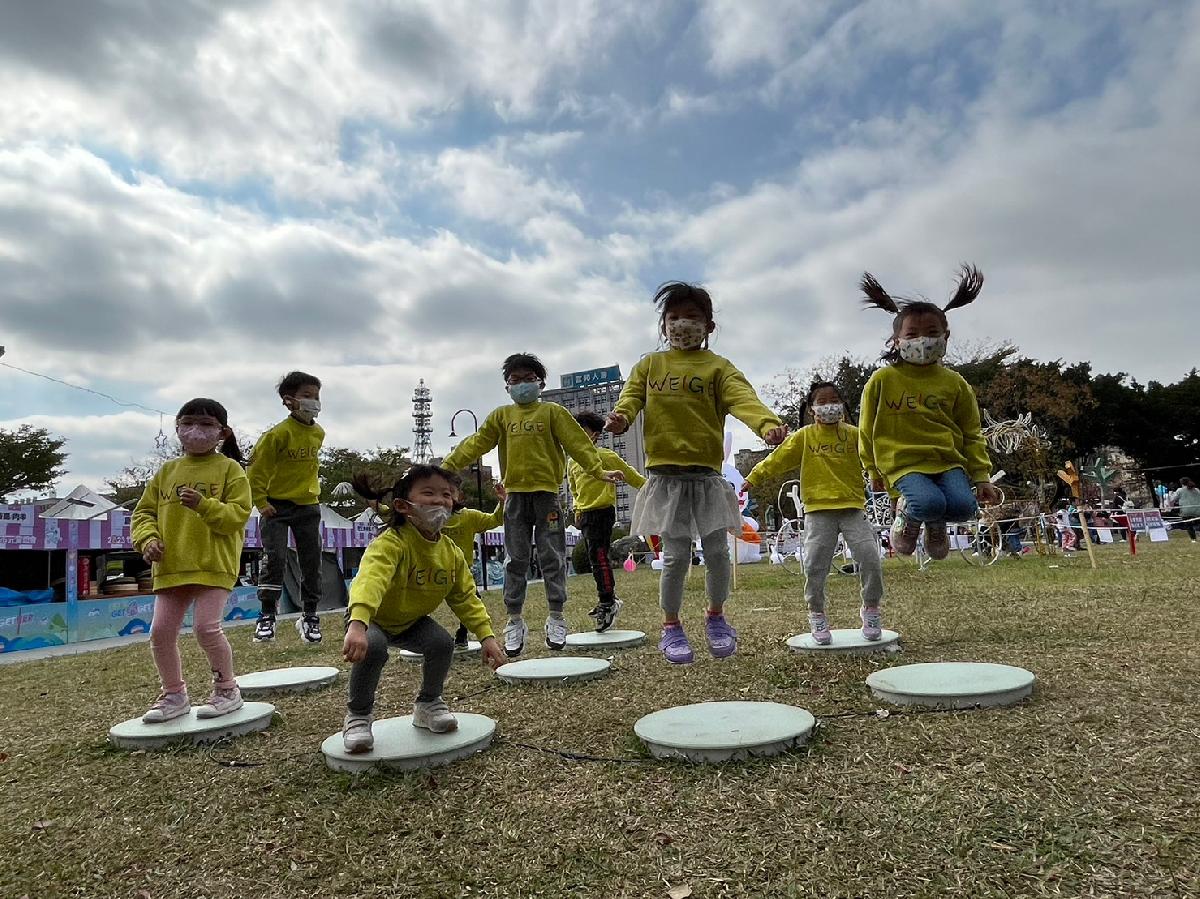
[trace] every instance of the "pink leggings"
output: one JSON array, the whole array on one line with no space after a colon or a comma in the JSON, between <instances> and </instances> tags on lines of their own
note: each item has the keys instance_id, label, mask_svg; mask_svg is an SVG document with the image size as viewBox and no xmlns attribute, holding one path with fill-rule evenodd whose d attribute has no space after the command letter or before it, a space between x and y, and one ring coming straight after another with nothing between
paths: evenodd
<instances>
[{"instance_id":1,"label":"pink leggings","mask_svg":"<svg viewBox=\"0 0 1200 899\"><path fill-rule=\"evenodd\" d=\"M188 607L194 603L193 628L197 641L207 656L214 675L215 687L220 690L236 687L231 647L221 627L225 603L230 591L220 588L196 585L186 585L159 591L156 596L150 635L151 649L164 693L176 693L185 689L178 643L179 633Z\"/></svg>"}]
</instances>

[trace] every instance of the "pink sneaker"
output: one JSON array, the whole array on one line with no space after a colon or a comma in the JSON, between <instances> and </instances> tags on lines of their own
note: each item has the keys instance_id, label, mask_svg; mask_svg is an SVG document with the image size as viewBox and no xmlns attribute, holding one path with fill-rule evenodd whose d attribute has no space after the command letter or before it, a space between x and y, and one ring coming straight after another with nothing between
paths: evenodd
<instances>
[{"instance_id":1,"label":"pink sneaker","mask_svg":"<svg viewBox=\"0 0 1200 899\"><path fill-rule=\"evenodd\" d=\"M881 638L882 626L881 611L879 607L870 608L864 607L860 609L860 615L862 622L862 632L865 639L871 641L875 641Z\"/></svg>"},{"instance_id":2,"label":"pink sneaker","mask_svg":"<svg viewBox=\"0 0 1200 899\"><path fill-rule=\"evenodd\" d=\"M196 717L201 719L216 718L233 712L243 707L243 700L239 690L236 686L229 689L221 690L215 689L205 704L196 709Z\"/></svg>"},{"instance_id":3,"label":"pink sneaker","mask_svg":"<svg viewBox=\"0 0 1200 899\"><path fill-rule=\"evenodd\" d=\"M191 709L189 698L186 690L173 693L162 693L142 718L143 723L163 723L187 715Z\"/></svg>"},{"instance_id":4,"label":"pink sneaker","mask_svg":"<svg viewBox=\"0 0 1200 899\"><path fill-rule=\"evenodd\" d=\"M694 661L694 653L681 624L663 625L662 636L660 640L659 647L668 661L674 664L687 664Z\"/></svg>"},{"instance_id":5,"label":"pink sneaker","mask_svg":"<svg viewBox=\"0 0 1200 899\"><path fill-rule=\"evenodd\" d=\"M826 614L822 612L817 613L809 612L808 617L811 633L815 642L820 645L829 645L831 642L831 633Z\"/></svg>"}]
</instances>

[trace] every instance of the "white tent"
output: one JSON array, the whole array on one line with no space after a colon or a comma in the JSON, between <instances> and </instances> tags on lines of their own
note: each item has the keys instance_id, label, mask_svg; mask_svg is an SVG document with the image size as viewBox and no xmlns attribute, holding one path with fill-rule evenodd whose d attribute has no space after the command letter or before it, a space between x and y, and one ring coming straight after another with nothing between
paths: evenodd
<instances>
[{"instance_id":1,"label":"white tent","mask_svg":"<svg viewBox=\"0 0 1200 899\"><path fill-rule=\"evenodd\" d=\"M118 508L116 504L96 493L83 485L79 485L64 498L40 513L39 518L47 519L87 520L101 517L112 510Z\"/></svg>"}]
</instances>

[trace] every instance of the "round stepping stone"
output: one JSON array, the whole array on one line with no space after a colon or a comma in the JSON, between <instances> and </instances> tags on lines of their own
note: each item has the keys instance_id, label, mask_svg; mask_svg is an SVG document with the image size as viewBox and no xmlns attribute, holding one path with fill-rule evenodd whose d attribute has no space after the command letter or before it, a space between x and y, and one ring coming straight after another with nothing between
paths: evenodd
<instances>
[{"instance_id":1,"label":"round stepping stone","mask_svg":"<svg viewBox=\"0 0 1200 899\"><path fill-rule=\"evenodd\" d=\"M189 742L196 745L213 742L229 737L239 736L267 729L271 722L276 707L268 703L246 702L240 710L215 718L201 719L196 717L195 707L186 715L167 722L150 724L143 723L140 717L127 720L112 727L108 735L111 743L123 749L155 749L181 742Z\"/></svg>"},{"instance_id":2,"label":"round stepping stone","mask_svg":"<svg viewBox=\"0 0 1200 899\"><path fill-rule=\"evenodd\" d=\"M636 630L609 630L602 633L588 631L569 634L565 644L570 651L594 651L635 647L645 642L646 633Z\"/></svg>"},{"instance_id":3,"label":"round stepping stone","mask_svg":"<svg viewBox=\"0 0 1200 899\"><path fill-rule=\"evenodd\" d=\"M1018 667L991 663L944 662L913 664L888 668L874 672L866 678L866 683L876 697L893 704L962 709L978 707L995 707L1015 704L1030 695L1036 678L1032 672Z\"/></svg>"},{"instance_id":4,"label":"round stepping stone","mask_svg":"<svg viewBox=\"0 0 1200 899\"><path fill-rule=\"evenodd\" d=\"M469 640L466 647L456 647L454 652L455 657L477 654L481 651L481 642L473 640ZM423 662L424 658L422 654L401 649L399 652L399 657L406 661L416 663Z\"/></svg>"},{"instance_id":5,"label":"round stepping stone","mask_svg":"<svg viewBox=\"0 0 1200 899\"><path fill-rule=\"evenodd\" d=\"M496 671L496 675L505 682L511 684L536 684L544 686L557 686L562 684L591 680L604 675L611 666L607 660L593 658L556 656L554 657L527 659L502 665Z\"/></svg>"},{"instance_id":6,"label":"round stepping stone","mask_svg":"<svg viewBox=\"0 0 1200 899\"><path fill-rule=\"evenodd\" d=\"M788 638L787 644L794 652L821 654L868 654L878 652L899 652L899 633L894 631L883 629L879 641L868 641L863 637L861 629L831 629L831 643L824 645L818 644L813 638L811 633L804 633Z\"/></svg>"},{"instance_id":7,"label":"round stepping stone","mask_svg":"<svg viewBox=\"0 0 1200 899\"><path fill-rule=\"evenodd\" d=\"M378 720L373 723L374 747L370 752L349 754L345 751L342 732L334 733L322 742L321 750L329 767L334 770L358 773L377 767L401 770L412 770L443 765L469 757L487 748L492 741L497 726L494 720L482 715L467 713L454 713L458 723L457 731L438 735L413 725L412 715Z\"/></svg>"},{"instance_id":8,"label":"round stepping stone","mask_svg":"<svg viewBox=\"0 0 1200 899\"><path fill-rule=\"evenodd\" d=\"M666 709L643 717L634 726L635 733L646 745L652 755L658 758L678 758L697 763L710 763L777 755L805 743L815 727L815 717L804 709L779 703L734 701L730 702L705 702Z\"/></svg>"},{"instance_id":9,"label":"round stepping stone","mask_svg":"<svg viewBox=\"0 0 1200 899\"><path fill-rule=\"evenodd\" d=\"M241 675L236 678L238 686L244 697L249 698L259 697L277 693L298 693L322 688L331 684L337 679L340 670L331 666L296 666L256 672Z\"/></svg>"}]
</instances>

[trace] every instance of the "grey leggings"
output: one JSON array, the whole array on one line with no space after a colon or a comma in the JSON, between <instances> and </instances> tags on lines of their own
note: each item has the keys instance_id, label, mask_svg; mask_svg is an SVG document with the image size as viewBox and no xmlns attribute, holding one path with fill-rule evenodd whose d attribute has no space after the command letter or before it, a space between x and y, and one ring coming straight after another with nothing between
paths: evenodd
<instances>
[{"instance_id":1,"label":"grey leggings","mask_svg":"<svg viewBox=\"0 0 1200 899\"><path fill-rule=\"evenodd\" d=\"M454 644L452 636L428 615L419 619L400 634L391 634L374 623L369 624L367 631L368 647L365 657L354 664L350 672L348 710L356 714L369 714L373 710L376 692L390 645L424 655L421 688L416 698L419 703L433 701L441 695L453 658Z\"/></svg>"},{"instance_id":2,"label":"grey leggings","mask_svg":"<svg viewBox=\"0 0 1200 899\"><path fill-rule=\"evenodd\" d=\"M825 611L825 586L836 549L839 533L843 536L857 566L861 581L861 595L863 608L878 608L883 595L882 569L878 536L861 509L810 511L805 517L804 567L806 576L805 595L809 611L819 613Z\"/></svg>"},{"instance_id":3,"label":"grey leggings","mask_svg":"<svg viewBox=\"0 0 1200 899\"><path fill-rule=\"evenodd\" d=\"M663 568L660 580L660 604L666 618L678 619L682 604L686 579L691 566L692 554L692 539L688 537L663 538ZM706 589L710 608L723 606L729 595L731 568L727 531L723 529L705 535L701 540L701 547L704 552Z\"/></svg>"}]
</instances>

